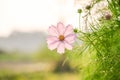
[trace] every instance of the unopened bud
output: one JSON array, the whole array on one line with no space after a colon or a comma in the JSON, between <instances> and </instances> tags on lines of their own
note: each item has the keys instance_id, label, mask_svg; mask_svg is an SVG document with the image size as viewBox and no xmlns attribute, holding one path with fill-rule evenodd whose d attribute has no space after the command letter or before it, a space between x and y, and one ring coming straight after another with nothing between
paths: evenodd
<instances>
[{"instance_id":1,"label":"unopened bud","mask_svg":"<svg viewBox=\"0 0 120 80\"><path fill-rule=\"evenodd\" d=\"M89 5L87 5L86 8L88 10L90 10L91 6Z\"/></svg>"},{"instance_id":2,"label":"unopened bud","mask_svg":"<svg viewBox=\"0 0 120 80\"><path fill-rule=\"evenodd\" d=\"M82 9L78 9L78 13L82 13Z\"/></svg>"},{"instance_id":3,"label":"unopened bud","mask_svg":"<svg viewBox=\"0 0 120 80\"><path fill-rule=\"evenodd\" d=\"M110 14L106 14L105 17L106 20L110 20L112 16Z\"/></svg>"},{"instance_id":4,"label":"unopened bud","mask_svg":"<svg viewBox=\"0 0 120 80\"><path fill-rule=\"evenodd\" d=\"M77 33L78 33L78 29L74 29L74 32Z\"/></svg>"}]
</instances>

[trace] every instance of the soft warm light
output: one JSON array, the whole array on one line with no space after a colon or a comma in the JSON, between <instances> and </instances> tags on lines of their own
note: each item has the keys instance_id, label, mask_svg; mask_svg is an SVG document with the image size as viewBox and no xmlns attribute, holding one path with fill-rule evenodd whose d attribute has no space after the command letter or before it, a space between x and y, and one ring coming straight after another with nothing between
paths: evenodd
<instances>
[{"instance_id":1,"label":"soft warm light","mask_svg":"<svg viewBox=\"0 0 120 80\"><path fill-rule=\"evenodd\" d=\"M23 32L30 31L37 31L42 30L46 31L50 24L55 24L59 21L61 21L67 24L68 23L74 24L75 20L73 12L76 13L76 12L73 7L74 1L75 0L0 0L0 36L3 35L8 35L14 30L25 31Z\"/></svg>"}]
</instances>

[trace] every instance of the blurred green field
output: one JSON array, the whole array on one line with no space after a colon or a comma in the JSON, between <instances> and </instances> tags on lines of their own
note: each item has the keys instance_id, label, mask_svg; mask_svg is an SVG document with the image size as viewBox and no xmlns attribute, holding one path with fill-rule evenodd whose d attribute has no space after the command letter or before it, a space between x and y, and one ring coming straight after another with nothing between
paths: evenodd
<instances>
[{"instance_id":1,"label":"blurred green field","mask_svg":"<svg viewBox=\"0 0 120 80\"><path fill-rule=\"evenodd\" d=\"M31 72L27 73L14 73L10 71L1 71L0 74L0 80L80 80L80 78L78 74L68 73L59 73L45 72L35 72L29 73Z\"/></svg>"},{"instance_id":2,"label":"blurred green field","mask_svg":"<svg viewBox=\"0 0 120 80\"><path fill-rule=\"evenodd\" d=\"M32 54L25 54L17 52L3 53L0 54L0 80L80 80L80 75L77 71L78 68L75 66L79 63L75 63L72 59L68 61L64 61L66 60L62 58L63 56L64 55L56 54L56 52L48 50L49 49L45 48L41 51L37 51Z\"/></svg>"}]
</instances>

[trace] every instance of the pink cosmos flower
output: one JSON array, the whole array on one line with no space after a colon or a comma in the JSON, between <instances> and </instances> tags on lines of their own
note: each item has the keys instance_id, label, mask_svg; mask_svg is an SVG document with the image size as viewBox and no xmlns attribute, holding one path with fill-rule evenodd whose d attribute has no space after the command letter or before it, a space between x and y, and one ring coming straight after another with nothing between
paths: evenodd
<instances>
[{"instance_id":1,"label":"pink cosmos flower","mask_svg":"<svg viewBox=\"0 0 120 80\"><path fill-rule=\"evenodd\" d=\"M66 28L63 23L59 22L58 24L57 22L57 27L53 25L49 27L48 31L49 35L47 39L48 48L51 50L53 50L57 48L57 52L61 54L64 53L65 49L65 48L69 50L72 50L72 44L75 40L76 36L73 31L73 27L71 25L67 25Z\"/></svg>"}]
</instances>

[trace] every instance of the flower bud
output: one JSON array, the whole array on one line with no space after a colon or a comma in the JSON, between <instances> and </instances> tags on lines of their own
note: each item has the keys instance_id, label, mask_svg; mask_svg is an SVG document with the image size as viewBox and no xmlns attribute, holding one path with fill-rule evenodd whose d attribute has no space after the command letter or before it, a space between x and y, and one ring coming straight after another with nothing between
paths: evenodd
<instances>
[{"instance_id":1,"label":"flower bud","mask_svg":"<svg viewBox=\"0 0 120 80\"><path fill-rule=\"evenodd\" d=\"M78 9L78 13L82 13L82 9Z\"/></svg>"},{"instance_id":2,"label":"flower bud","mask_svg":"<svg viewBox=\"0 0 120 80\"><path fill-rule=\"evenodd\" d=\"M110 14L106 14L105 17L106 20L110 20L112 16Z\"/></svg>"},{"instance_id":3,"label":"flower bud","mask_svg":"<svg viewBox=\"0 0 120 80\"><path fill-rule=\"evenodd\" d=\"M88 10L90 10L91 6L89 5L88 4L85 8Z\"/></svg>"},{"instance_id":4,"label":"flower bud","mask_svg":"<svg viewBox=\"0 0 120 80\"><path fill-rule=\"evenodd\" d=\"M74 32L77 33L78 33L78 29L74 29Z\"/></svg>"}]
</instances>

